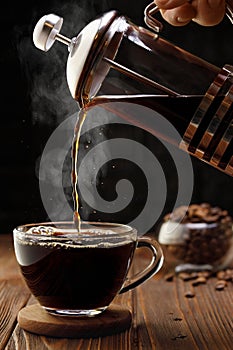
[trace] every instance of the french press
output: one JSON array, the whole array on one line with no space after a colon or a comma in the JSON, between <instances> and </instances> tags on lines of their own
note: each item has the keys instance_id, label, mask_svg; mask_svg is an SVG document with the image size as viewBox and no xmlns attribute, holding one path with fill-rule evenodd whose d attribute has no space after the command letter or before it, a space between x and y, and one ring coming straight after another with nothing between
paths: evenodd
<instances>
[{"instance_id":1,"label":"french press","mask_svg":"<svg viewBox=\"0 0 233 350\"><path fill-rule=\"evenodd\" d=\"M172 141L182 149L228 174L233 176L233 127L232 123L233 109L233 66L226 65L221 69L163 39L159 34L161 27L160 23L154 18L154 14L160 9L152 2L145 10L145 22L154 31L135 25L131 20L115 11L111 11L102 15L91 22L76 36L71 39L59 34L64 19L52 13L41 18L34 29L33 38L36 47L44 51L48 51L56 40L68 45L69 54L67 62L67 79L69 88L72 95L82 109L88 109L94 105L105 104L114 101L123 101L144 106L161 114L174 126L181 136L180 140ZM156 131L146 124L141 113L137 115L128 108L127 111L114 110L115 112L156 135ZM228 3L226 13L233 24L233 8ZM113 108L118 109L116 102ZM166 129L163 136L166 140Z\"/></svg>"}]
</instances>

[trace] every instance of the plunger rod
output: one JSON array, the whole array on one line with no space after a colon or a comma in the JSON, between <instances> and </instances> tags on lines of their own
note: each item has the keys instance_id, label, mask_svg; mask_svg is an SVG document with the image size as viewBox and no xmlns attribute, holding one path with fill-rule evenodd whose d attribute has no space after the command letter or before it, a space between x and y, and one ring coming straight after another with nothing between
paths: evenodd
<instances>
[{"instance_id":1,"label":"plunger rod","mask_svg":"<svg viewBox=\"0 0 233 350\"><path fill-rule=\"evenodd\" d=\"M70 45L71 41L71 39L66 37L67 36L63 36L62 34L57 33L55 37L55 41L56 40L68 46Z\"/></svg>"},{"instance_id":2,"label":"plunger rod","mask_svg":"<svg viewBox=\"0 0 233 350\"><path fill-rule=\"evenodd\" d=\"M169 95L176 96L180 95L179 94L172 90L163 86L160 84L148 78L147 78L140 74L116 62L106 57L104 57L103 60L109 63L113 68L126 75L130 77L143 83L148 84L160 90Z\"/></svg>"}]
</instances>

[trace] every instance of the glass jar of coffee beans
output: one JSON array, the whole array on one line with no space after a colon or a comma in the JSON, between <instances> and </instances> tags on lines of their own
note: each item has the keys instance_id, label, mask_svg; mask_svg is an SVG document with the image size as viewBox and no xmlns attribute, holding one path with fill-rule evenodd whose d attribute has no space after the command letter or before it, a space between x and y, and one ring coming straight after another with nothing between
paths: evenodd
<instances>
[{"instance_id":1,"label":"glass jar of coffee beans","mask_svg":"<svg viewBox=\"0 0 233 350\"><path fill-rule=\"evenodd\" d=\"M176 268L177 272L190 269L194 270L203 269L211 269L217 266L226 266L233 255L230 254L233 244L233 220L228 211L218 207L212 206L208 203L194 204L188 206L181 206L165 216L159 231L158 240L164 249L165 257L175 260L177 264Z\"/></svg>"}]
</instances>

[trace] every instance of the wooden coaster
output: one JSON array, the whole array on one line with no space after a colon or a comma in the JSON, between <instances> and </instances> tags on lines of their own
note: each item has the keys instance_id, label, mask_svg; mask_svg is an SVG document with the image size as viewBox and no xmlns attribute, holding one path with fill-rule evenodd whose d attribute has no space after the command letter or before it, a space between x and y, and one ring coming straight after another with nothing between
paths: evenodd
<instances>
[{"instance_id":1,"label":"wooden coaster","mask_svg":"<svg viewBox=\"0 0 233 350\"><path fill-rule=\"evenodd\" d=\"M124 331L130 327L132 319L130 311L127 309L123 309L122 306L112 305L100 315L93 317L80 317L76 318L59 316L52 316L47 312L38 304L32 304L21 309L18 315L18 322L21 328L34 334L63 338L91 338L110 335Z\"/></svg>"}]
</instances>

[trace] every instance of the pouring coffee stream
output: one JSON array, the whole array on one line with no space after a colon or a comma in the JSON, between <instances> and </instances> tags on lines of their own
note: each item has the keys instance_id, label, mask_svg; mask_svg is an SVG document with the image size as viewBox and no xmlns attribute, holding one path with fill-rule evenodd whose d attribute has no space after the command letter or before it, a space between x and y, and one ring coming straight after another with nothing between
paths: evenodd
<instances>
[{"instance_id":1,"label":"pouring coffee stream","mask_svg":"<svg viewBox=\"0 0 233 350\"><path fill-rule=\"evenodd\" d=\"M78 178L77 171L78 153L80 137L82 126L85 120L86 114L85 112L81 112L80 114L79 112L79 118L78 118L75 126L74 133L72 149L72 168L71 179L73 191L73 221L76 228L78 232L81 232L81 221L79 213L79 198L77 188L77 182Z\"/></svg>"},{"instance_id":2,"label":"pouring coffee stream","mask_svg":"<svg viewBox=\"0 0 233 350\"><path fill-rule=\"evenodd\" d=\"M222 68L217 67L199 58L163 39L156 33L135 25L126 17L119 14L115 11L110 11L90 22L78 35L71 39L60 34L63 18L53 14L42 17L36 25L33 36L35 46L44 51L48 51L56 40L68 46L69 54L67 64L67 80L71 94L78 103L83 113L95 105L101 105L138 126L175 144L180 148L213 166L229 175L233 175L233 127L232 123L233 109L233 66L226 65ZM160 131L153 128L142 114L138 115L130 109L129 105L136 105L145 106L145 113L149 110L154 112L154 117L161 115L174 126L181 136L180 140L170 140L164 131L162 135ZM146 19L149 11L151 17L156 12L151 7L145 10ZM228 7L227 15L233 23L232 8ZM149 25L151 27L152 20L150 16Z\"/></svg>"}]
</instances>

